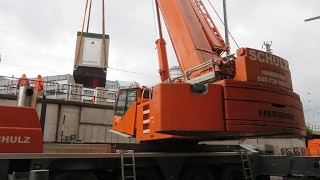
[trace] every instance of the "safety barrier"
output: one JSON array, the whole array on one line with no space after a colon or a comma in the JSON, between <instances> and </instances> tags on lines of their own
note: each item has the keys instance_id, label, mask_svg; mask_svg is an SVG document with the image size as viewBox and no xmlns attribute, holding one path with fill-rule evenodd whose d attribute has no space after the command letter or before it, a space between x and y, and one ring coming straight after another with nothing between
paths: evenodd
<instances>
[{"instance_id":1,"label":"safety barrier","mask_svg":"<svg viewBox=\"0 0 320 180\"><path fill-rule=\"evenodd\" d=\"M85 103L104 104L113 106L116 98L117 92L108 90L103 87L94 89L90 88L85 88L78 84L62 84L50 81L43 81L43 85L44 89L39 96L47 95L45 96L49 99L63 99L69 101L77 101ZM0 94L17 95L19 91L17 85L19 78L0 76L0 81L7 82L0 84ZM30 80L30 85L34 87L35 80Z\"/></svg>"},{"instance_id":2,"label":"safety barrier","mask_svg":"<svg viewBox=\"0 0 320 180\"><path fill-rule=\"evenodd\" d=\"M301 147L294 147L286 148L274 147L274 155L284 155L301 156L309 156L310 154L310 150L309 148Z\"/></svg>"},{"instance_id":3,"label":"safety barrier","mask_svg":"<svg viewBox=\"0 0 320 180\"><path fill-rule=\"evenodd\" d=\"M311 129L315 131L320 131L320 125L311 124L307 123L307 126Z\"/></svg>"}]
</instances>

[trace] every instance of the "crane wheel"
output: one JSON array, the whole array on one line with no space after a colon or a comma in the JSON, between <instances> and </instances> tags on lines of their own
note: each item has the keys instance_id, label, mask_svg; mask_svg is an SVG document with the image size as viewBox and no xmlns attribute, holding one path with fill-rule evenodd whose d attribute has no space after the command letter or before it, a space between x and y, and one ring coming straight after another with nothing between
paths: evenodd
<instances>
[{"instance_id":1,"label":"crane wheel","mask_svg":"<svg viewBox=\"0 0 320 180\"><path fill-rule=\"evenodd\" d=\"M265 175L261 175L256 178L258 180L270 180L270 176Z\"/></svg>"},{"instance_id":2,"label":"crane wheel","mask_svg":"<svg viewBox=\"0 0 320 180\"><path fill-rule=\"evenodd\" d=\"M180 176L180 180L213 180L215 179L213 175L209 170L208 168L204 167L194 167L192 168L187 168L182 171Z\"/></svg>"},{"instance_id":3,"label":"crane wheel","mask_svg":"<svg viewBox=\"0 0 320 180\"><path fill-rule=\"evenodd\" d=\"M150 168L144 168L140 169L137 169L137 180L159 180L163 179L159 173L154 169Z\"/></svg>"},{"instance_id":4,"label":"crane wheel","mask_svg":"<svg viewBox=\"0 0 320 180\"><path fill-rule=\"evenodd\" d=\"M67 172L65 173L61 173L56 175L52 177L50 177L50 180L98 180L98 178L92 173L75 172Z\"/></svg>"},{"instance_id":5,"label":"crane wheel","mask_svg":"<svg viewBox=\"0 0 320 180\"><path fill-rule=\"evenodd\" d=\"M136 171L136 179L139 180L161 180L163 179L159 172L158 173L155 169L151 168L137 168ZM131 176L133 174L132 171L126 171L128 172L124 175L127 176ZM120 171L118 174L118 176L117 180L122 180L121 173Z\"/></svg>"},{"instance_id":6,"label":"crane wheel","mask_svg":"<svg viewBox=\"0 0 320 180\"><path fill-rule=\"evenodd\" d=\"M238 165L232 165L226 166L221 174L221 179L224 180L245 180L243 169L240 164Z\"/></svg>"}]
</instances>

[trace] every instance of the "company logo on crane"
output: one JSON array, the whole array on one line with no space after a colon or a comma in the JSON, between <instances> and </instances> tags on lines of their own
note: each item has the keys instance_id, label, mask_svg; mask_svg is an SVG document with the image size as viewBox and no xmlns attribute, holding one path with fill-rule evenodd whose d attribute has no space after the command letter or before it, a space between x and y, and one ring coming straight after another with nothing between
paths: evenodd
<instances>
[{"instance_id":1,"label":"company logo on crane","mask_svg":"<svg viewBox=\"0 0 320 180\"><path fill-rule=\"evenodd\" d=\"M0 143L18 144L30 144L31 142L31 137L27 136L0 136Z\"/></svg>"},{"instance_id":2,"label":"company logo on crane","mask_svg":"<svg viewBox=\"0 0 320 180\"><path fill-rule=\"evenodd\" d=\"M269 64L274 66L279 67L285 70L289 71L289 65L288 61L284 59L274 55L273 54L260 51L252 50L254 49L249 49L248 51L249 59L253 61L260 61L258 62Z\"/></svg>"}]
</instances>

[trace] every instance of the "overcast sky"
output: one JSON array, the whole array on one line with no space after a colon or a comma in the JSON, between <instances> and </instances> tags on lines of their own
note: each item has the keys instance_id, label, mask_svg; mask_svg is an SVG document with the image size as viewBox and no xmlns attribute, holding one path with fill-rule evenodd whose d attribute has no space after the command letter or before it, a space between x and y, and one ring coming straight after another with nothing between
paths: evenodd
<instances>
[{"instance_id":1,"label":"overcast sky","mask_svg":"<svg viewBox=\"0 0 320 180\"><path fill-rule=\"evenodd\" d=\"M264 41L272 41L274 54L289 60L295 92L300 94L303 101L307 120L312 123L320 125L319 121L320 101L320 78L319 69L320 61L318 53L320 49L320 20L305 23L304 19L320 15L320 0L270 0L266 1L258 0L228 0L228 11L230 30L240 46L260 49ZM40 74L44 75L72 74L76 38L76 34L81 28L84 5L85 0L20 0L16 1L6 0L0 0L0 51L2 59L0 66L0 75L11 76L20 76L25 72L30 78ZM106 28L111 40L110 44L109 67L132 71L136 74L108 69L107 79L114 80L134 80L143 85L151 85L159 82L158 65L154 41L157 37L154 18L152 0L106 0ZM92 18L90 32L101 33L101 0L93 0ZM208 4L208 0L203 0L223 35L223 26ZM222 0L210 0L218 12L222 16ZM168 47L170 66L177 65L172 48ZM232 53L238 48L232 43Z\"/></svg>"}]
</instances>

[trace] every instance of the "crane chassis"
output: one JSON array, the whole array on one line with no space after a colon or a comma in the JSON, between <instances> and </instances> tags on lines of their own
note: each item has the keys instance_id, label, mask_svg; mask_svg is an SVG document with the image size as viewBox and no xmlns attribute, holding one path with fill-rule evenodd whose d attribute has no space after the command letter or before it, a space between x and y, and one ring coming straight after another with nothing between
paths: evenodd
<instances>
[{"instance_id":1,"label":"crane chassis","mask_svg":"<svg viewBox=\"0 0 320 180\"><path fill-rule=\"evenodd\" d=\"M35 179L30 179L30 171L37 171L42 172L44 169L50 171L46 178L53 180L65 180L75 178L78 180L96 180L113 179L117 180L123 178L121 172L122 168L121 157L123 156L124 161L131 161L134 154L136 179L141 180L153 179L158 180L188 180L194 178L206 180L223 179L221 180L245 179L243 163L245 160L244 156L248 156L248 158L253 179L270 179L270 176L280 176L286 179L313 179L320 178L320 157L303 157L292 154L288 154L285 156L263 155L249 146L223 145L199 145L190 143L182 145L164 144L112 144L112 147L121 151L105 153L0 153L0 176L1 180L37 180ZM132 169L128 168L124 170L125 175L132 173ZM93 144L84 144L80 146L96 146ZM134 151L125 151L129 149Z\"/></svg>"}]
</instances>

